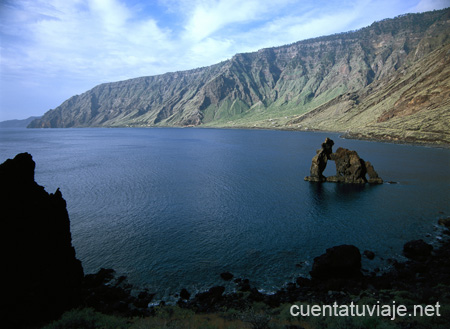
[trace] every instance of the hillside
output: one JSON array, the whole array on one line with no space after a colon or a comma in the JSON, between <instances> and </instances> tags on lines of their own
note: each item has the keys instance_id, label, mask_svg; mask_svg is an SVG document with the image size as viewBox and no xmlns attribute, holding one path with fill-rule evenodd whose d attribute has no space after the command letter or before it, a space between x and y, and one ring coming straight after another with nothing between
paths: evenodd
<instances>
[{"instance_id":1,"label":"hillside","mask_svg":"<svg viewBox=\"0 0 450 329\"><path fill-rule=\"evenodd\" d=\"M439 48L410 66L406 65L390 76L367 86L359 91L342 95L313 110L306 114L295 118L288 122L287 126L291 127L332 131L345 131L348 137L375 139L379 140L445 144L450 144L450 44Z\"/></svg>"},{"instance_id":2,"label":"hillside","mask_svg":"<svg viewBox=\"0 0 450 329\"><path fill-rule=\"evenodd\" d=\"M33 120L38 119L41 117L39 116L32 116L28 118L20 120L9 120L1 121L0 124L0 128L24 128L28 126Z\"/></svg>"},{"instance_id":3,"label":"hillside","mask_svg":"<svg viewBox=\"0 0 450 329\"><path fill-rule=\"evenodd\" d=\"M448 69L450 36L450 9L419 14L409 14L375 23L361 30L301 41L290 45L264 49L257 52L238 54L229 60L208 67L99 85L80 95L73 96L55 109L49 111L40 119L34 120L28 127L98 127L197 126L201 125L221 127L269 127L283 129L317 129L350 132L353 136L360 137L406 140L450 144L449 121L442 116L448 115L450 86Z\"/></svg>"}]
</instances>

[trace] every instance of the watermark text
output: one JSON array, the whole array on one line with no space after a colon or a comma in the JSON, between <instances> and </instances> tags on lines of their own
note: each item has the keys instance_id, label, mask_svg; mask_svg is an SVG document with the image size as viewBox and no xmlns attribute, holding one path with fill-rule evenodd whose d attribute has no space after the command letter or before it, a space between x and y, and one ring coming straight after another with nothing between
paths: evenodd
<instances>
[{"instance_id":1,"label":"watermark text","mask_svg":"<svg viewBox=\"0 0 450 329\"><path fill-rule=\"evenodd\" d=\"M382 304L378 301L376 305L358 305L353 303L353 301L349 304L339 305L335 302L331 305L297 305L295 304L290 307L290 314L295 317L299 316L306 317L312 316L314 317L325 316L346 317L350 316L355 317L374 316L383 317L387 317L394 321L396 317L415 316L425 316L429 317L436 316L441 316L440 311L440 305L438 301L435 305L415 305L408 309L408 307L400 304L397 306L394 300L391 304Z\"/></svg>"}]
</instances>

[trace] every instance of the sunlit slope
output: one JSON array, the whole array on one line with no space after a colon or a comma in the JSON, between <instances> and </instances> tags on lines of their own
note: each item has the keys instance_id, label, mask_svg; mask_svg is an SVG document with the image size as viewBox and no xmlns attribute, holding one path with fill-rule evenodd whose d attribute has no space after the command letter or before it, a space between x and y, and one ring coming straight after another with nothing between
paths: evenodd
<instances>
[{"instance_id":1,"label":"sunlit slope","mask_svg":"<svg viewBox=\"0 0 450 329\"><path fill-rule=\"evenodd\" d=\"M42 118L32 122L29 127L102 127L182 126L265 127L300 129L321 129L352 132L374 137L386 135L382 138L446 140L447 125L427 116L445 117L438 113L448 107L448 72L446 68L450 26L450 9L420 14L410 14L378 22L360 30L307 40L284 46L264 49L257 52L238 54L226 61L208 67L99 85L80 95L73 96L55 109L48 111Z\"/></svg>"}]
</instances>

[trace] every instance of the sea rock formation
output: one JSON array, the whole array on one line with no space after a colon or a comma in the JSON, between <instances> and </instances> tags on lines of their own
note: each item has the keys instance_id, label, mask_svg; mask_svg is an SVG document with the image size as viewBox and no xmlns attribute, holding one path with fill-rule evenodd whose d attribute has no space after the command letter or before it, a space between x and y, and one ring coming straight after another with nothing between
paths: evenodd
<instances>
[{"instance_id":1,"label":"sea rock formation","mask_svg":"<svg viewBox=\"0 0 450 329\"><path fill-rule=\"evenodd\" d=\"M331 177L327 178L327 181L335 182L352 183L365 183L366 181L365 177L366 173L366 169L363 160L359 156L356 151L352 151L344 148L338 148L336 152L332 154L331 159L335 161L336 169L336 175Z\"/></svg>"},{"instance_id":2,"label":"sea rock formation","mask_svg":"<svg viewBox=\"0 0 450 329\"><path fill-rule=\"evenodd\" d=\"M1 248L2 270L4 277L4 284L1 301L2 324L12 328L18 328L54 318L77 303L79 299L79 289L83 276L83 270L80 262L76 257L71 241L70 224L65 202L59 189L53 194L49 194L34 181L34 175L35 163L29 153L20 153L13 159L9 159L0 165L0 199L2 203L2 217L0 234Z\"/></svg>"},{"instance_id":3,"label":"sea rock formation","mask_svg":"<svg viewBox=\"0 0 450 329\"><path fill-rule=\"evenodd\" d=\"M383 182L382 178L379 177L372 164L368 161L366 161L365 164L366 171L369 177L368 183L373 184L382 184Z\"/></svg>"},{"instance_id":4,"label":"sea rock formation","mask_svg":"<svg viewBox=\"0 0 450 329\"><path fill-rule=\"evenodd\" d=\"M305 180L315 182L329 182L348 183L365 184L363 183L380 184L384 181L379 177L372 164L361 159L356 151L352 151L344 148L338 148L334 154L332 151L332 147L334 143L331 139L326 138L324 143L322 143L322 147L313 158L310 171L310 176L305 177ZM334 176L326 177L322 174L326 167L328 160L334 161L336 166L336 175ZM366 174L369 174L369 180L366 179Z\"/></svg>"},{"instance_id":5,"label":"sea rock formation","mask_svg":"<svg viewBox=\"0 0 450 329\"><path fill-rule=\"evenodd\" d=\"M332 153L332 147L334 143L330 138L326 138L324 143L322 143L321 148L315 152L318 153L313 157L310 172L309 180L319 182L326 181L326 177L322 174L326 167Z\"/></svg>"}]
</instances>

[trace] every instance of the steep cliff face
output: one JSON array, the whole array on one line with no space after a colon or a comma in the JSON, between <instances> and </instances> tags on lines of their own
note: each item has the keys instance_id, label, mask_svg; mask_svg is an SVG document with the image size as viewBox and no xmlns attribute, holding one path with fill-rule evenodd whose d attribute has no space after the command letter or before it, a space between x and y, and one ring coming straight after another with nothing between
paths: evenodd
<instances>
[{"instance_id":1,"label":"steep cliff face","mask_svg":"<svg viewBox=\"0 0 450 329\"><path fill-rule=\"evenodd\" d=\"M320 121L306 121L298 127L299 116L316 109L333 108L337 104L345 103L343 107L352 109L362 101L361 94L369 95L374 88L376 92L388 91L387 86L397 73L416 67L426 70L436 69L424 58L449 44L450 9L439 11L406 15L393 19L377 22L366 28L356 31L302 41L286 46L265 49L252 53L238 54L229 60L209 67L100 85L81 95L74 96L55 109L48 112L41 118L32 122L29 127L137 126L206 125L217 126L272 127L288 127L293 129L320 128ZM362 130L363 126L356 122L351 128ZM434 94L433 88L422 92L426 95ZM393 103L386 111L397 111ZM335 130L343 130L344 126L334 126ZM348 99L349 92L358 96ZM405 86L413 80L403 81Z\"/></svg>"},{"instance_id":2,"label":"steep cliff face","mask_svg":"<svg viewBox=\"0 0 450 329\"><path fill-rule=\"evenodd\" d=\"M341 95L304 115L293 117L286 126L306 129L310 128L331 131L347 131L348 137L369 138L391 141L404 141L441 144L446 145L450 144L450 44L438 48L417 61L404 65L394 73L355 92Z\"/></svg>"},{"instance_id":3,"label":"steep cliff face","mask_svg":"<svg viewBox=\"0 0 450 329\"><path fill-rule=\"evenodd\" d=\"M75 256L75 251L71 243L70 224L65 202L59 189L53 194L49 194L34 181L34 174L35 164L31 156L27 153L22 153L0 165L0 197L2 204L1 214L2 219L0 232L2 269L5 284L2 290L1 306L2 324L9 328L15 328L26 327L31 324L35 325L42 321L54 318L62 312L75 305L79 296L79 290L83 275L81 263Z\"/></svg>"}]
</instances>

